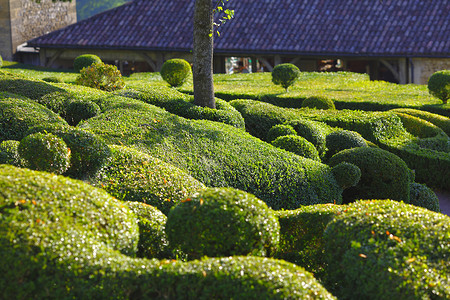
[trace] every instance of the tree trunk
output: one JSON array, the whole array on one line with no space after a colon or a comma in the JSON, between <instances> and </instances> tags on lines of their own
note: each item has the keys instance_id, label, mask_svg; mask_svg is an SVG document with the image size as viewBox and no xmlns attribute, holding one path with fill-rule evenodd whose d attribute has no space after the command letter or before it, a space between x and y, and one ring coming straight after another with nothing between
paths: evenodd
<instances>
[{"instance_id":1,"label":"tree trunk","mask_svg":"<svg viewBox=\"0 0 450 300\"><path fill-rule=\"evenodd\" d=\"M213 38L212 31L213 25L212 4L212 0L195 0L194 16L193 51L193 74L194 96L194 104L205 107L215 108L214 90L213 83Z\"/></svg>"}]
</instances>

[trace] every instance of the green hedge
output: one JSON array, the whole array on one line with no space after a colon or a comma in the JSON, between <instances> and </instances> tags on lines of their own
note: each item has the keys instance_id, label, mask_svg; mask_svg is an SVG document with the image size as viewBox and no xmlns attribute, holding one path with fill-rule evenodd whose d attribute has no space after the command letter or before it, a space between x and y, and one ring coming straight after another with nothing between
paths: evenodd
<instances>
[{"instance_id":1,"label":"green hedge","mask_svg":"<svg viewBox=\"0 0 450 300\"><path fill-rule=\"evenodd\" d=\"M295 210L283 211L276 211L275 213L279 220L280 224L280 241L277 253L275 255L276 258L282 259L296 264L315 274L316 279L323 277L326 267L324 247L323 232L330 221L339 213L345 209L346 205L317 205L305 206Z\"/></svg>"},{"instance_id":2,"label":"green hedge","mask_svg":"<svg viewBox=\"0 0 450 300\"><path fill-rule=\"evenodd\" d=\"M404 113L399 112L394 110L394 113L399 116L402 121L404 128L413 135L420 138L426 138L433 137L441 135L442 136L446 136L445 132L440 128L432 123L417 117Z\"/></svg>"},{"instance_id":3,"label":"green hedge","mask_svg":"<svg viewBox=\"0 0 450 300\"><path fill-rule=\"evenodd\" d=\"M10 98L0 98L0 142L6 140L20 140L25 137L28 130L31 127L43 124L57 124L62 126L68 124L60 116L39 104L30 100L26 100Z\"/></svg>"},{"instance_id":4,"label":"green hedge","mask_svg":"<svg viewBox=\"0 0 450 300\"><path fill-rule=\"evenodd\" d=\"M275 147L280 148L293 153L297 155L317 161L320 161L319 153L314 145L305 138L301 136L295 135L286 135L284 136L280 136L270 143Z\"/></svg>"},{"instance_id":5,"label":"green hedge","mask_svg":"<svg viewBox=\"0 0 450 300\"><path fill-rule=\"evenodd\" d=\"M410 199L408 203L417 206L421 207L437 212L441 212L439 200L437 196L434 191L429 188L425 185L417 183L411 183L410 190Z\"/></svg>"},{"instance_id":6,"label":"green hedge","mask_svg":"<svg viewBox=\"0 0 450 300\"><path fill-rule=\"evenodd\" d=\"M292 209L307 204L341 202L341 189L336 182L329 167L320 163L305 159L278 149L250 135L242 130L216 122L201 120L187 120L168 113L151 105L146 104L135 107L108 110L96 117L83 122L80 127L90 130L100 136L110 144L120 144L132 146L188 172L193 177L211 187L232 187L246 191L265 201L270 207Z\"/></svg>"},{"instance_id":7,"label":"green hedge","mask_svg":"<svg viewBox=\"0 0 450 300\"><path fill-rule=\"evenodd\" d=\"M450 118L437 114L425 111L414 109L402 108L400 109L395 109L392 111L403 113L414 116L427 121L439 127L449 136L450 136Z\"/></svg>"},{"instance_id":8,"label":"green hedge","mask_svg":"<svg viewBox=\"0 0 450 300\"><path fill-rule=\"evenodd\" d=\"M280 260L251 257L236 257L208 259L186 263L179 261L132 258L136 253L139 235L136 217L126 206L103 191L78 181L55 175L2 165L0 169L0 205L2 212L0 223L0 254L2 258L0 284L3 299L150 299L154 298L187 299L299 299L307 298L335 299L304 269Z\"/></svg>"},{"instance_id":9,"label":"green hedge","mask_svg":"<svg viewBox=\"0 0 450 300\"><path fill-rule=\"evenodd\" d=\"M131 148L111 145L111 157L102 169L96 175L88 180L92 185L103 188L110 194L118 199L126 201L139 201L156 207L166 215L169 213L170 208L179 203L187 197L195 192L204 188L203 184L192 177L185 172L167 163Z\"/></svg>"},{"instance_id":10,"label":"green hedge","mask_svg":"<svg viewBox=\"0 0 450 300\"><path fill-rule=\"evenodd\" d=\"M216 99L216 109L212 109L207 107L200 107L193 104L193 97L181 93L176 90L166 87L156 87L148 86L146 87L139 87L138 90L126 90L116 93L118 95L124 96L143 101L150 104L163 108L172 113L190 119L205 119L225 123L238 128L244 128L244 121L239 112L226 102L220 99Z\"/></svg>"},{"instance_id":11,"label":"green hedge","mask_svg":"<svg viewBox=\"0 0 450 300\"><path fill-rule=\"evenodd\" d=\"M8 164L19 167L21 167L26 163L20 157L18 152L18 148L20 143L20 141L12 140L6 140L0 143L0 164Z\"/></svg>"},{"instance_id":12,"label":"green hedge","mask_svg":"<svg viewBox=\"0 0 450 300\"><path fill-rule=\"evenodd\" d=\"M327 264L325 286L340 299L450 299L450 266L449 261L450 245L449 241L450 233L450 218L445 215L394 201L381 200L383 201L361 201L350 205L330 222L325 230L324 235L326 259Z\"/></svg>"}]
</instances>

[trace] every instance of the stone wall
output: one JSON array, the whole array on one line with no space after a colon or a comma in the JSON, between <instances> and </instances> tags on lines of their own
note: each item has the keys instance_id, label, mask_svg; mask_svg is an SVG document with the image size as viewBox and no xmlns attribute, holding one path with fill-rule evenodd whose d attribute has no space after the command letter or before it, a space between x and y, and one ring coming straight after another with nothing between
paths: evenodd
<instances>
[{"instance_id":1,"label":"stone wall","mask_svg":"<svg viewBox=\"0 0 450 300\"><path fill-rule=\"evenodd\" d=\"M31 39L74 23L76 22L76 0L69 2L52 2L52 0L41 0L39 4L34 0L0 0L1 13L0 14L0 25L1 39L9 42L0 43L0 52L5 59L11 60L16 50L17 46Z\"/></svg>"},{"instance_id":2,"label":"stone wall","mask_svg":"<svg viewBox=\"0 0 450 300\"><path fill-rule=\"evenodd\" d=\"M450 69L450 58L416 58L412 59L414 72L413 77L413 82L417 84L427 84L429 78L434 72L442 70Z\"/></svg>"}]
</instances>

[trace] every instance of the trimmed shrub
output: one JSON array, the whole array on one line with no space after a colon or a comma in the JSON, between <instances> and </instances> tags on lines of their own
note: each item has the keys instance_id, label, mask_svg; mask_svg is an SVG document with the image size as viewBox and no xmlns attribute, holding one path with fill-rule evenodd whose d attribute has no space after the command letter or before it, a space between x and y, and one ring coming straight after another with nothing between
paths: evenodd
<instances>
[{"instance_id":1,"label":"trimmed shrub","mask_svg":"<svg viewBox=\"0 0 450 300\"><path fill-rule=\"evenodd\" d=\"M395 201L381 200L383 201L359 201L350 205L343 211L335 216L325 229L324 236L327 268L324 283L328 290L341 299L450 299L450 286L449 282L450 266L448 262L450 250L449 238L450 234L450 218L445 215Z\"/></svg>"},{"instance_id":2,"label":"trimmed shrub","mask_svg":"<svg viewBox=\"0 0 450 300\"><path fill-rule=\"evenodd\" d=\"M359 199L390 199L408 202L409 198L411 178L410 171L404 161L394 154L382 149L367 147L358 147L344 150L336 154L330 159L329 163L332 167L336 166L340 163L345 162L356 165L361 170L361 178L358 184L354 187L350 187L343 192L344 204Z\"/></svg>"},{"instance_id":3,"label":"trimmed shrub","mask_svg":"<svg viewBox=\"0 0 450 300\"><path fill-rule=\"evenodd\" d=\"M437 114L425 111L414 109L405 108L402 108L398 109L391 110L394 112L398 112L414 116L427 121L437 126L443 130L449 137L450 135L450 118Z\"/></svg>"},{"instance_id":4,"label":"trimmed shrub","mask_svg":"<svg viewBox=\"0 0 450 300\"><path fill-rule=\"evenodd\" d=\"M307 98L303 100L301 106L316 109L326 110L331 109L333 110L336 109L333 100L324 96L313 96Z\"/></svg>"},{"instance_id":5,"label":"trimmed shrub","mask_svg":"<svg viewBox=\"0 0 450 300\"><path fill-rule=\"evenodd\" d=\"M436 137L419 139L416 141L418 145L422 148L433 150L446 153L450 153L450 139L447 137L442 136L438 136Z\"/></svg>"},{"instance_id":6,"label":"trimmed shrub","mask_svg":"<svg viewBox=\"0 0 450 300\"><path fill-rule=\"evenodd\" d=\"M334 176L339 185L344 189L355 186L357 185L361 178L361 171L359 167L351 163L343 162L341 162L333 167L332 170Z\"/></svg>"},{"instance_id":7,"label":"trimmed shrub","mask_svg":"<svg viewBox=\"0 0 450 300\"><path fill-rule=\"evenodd\" d=\"M244 129L245 127L244 119L238 111L228 103L220 99L216 99L216 109L205 107L201 107L193 104L193 97L183 94L176 90L166 87L159 87L148 86L144 87L140 87L139 90L129 90L129 89L118 92L115 94L143 101L150 104L163 108L172 113L190 119L203 119L220 122L231 125L235 127Z\"/></svg>"},{"instance_id":8,"label":"trimmed shrub","mask_svg":"<svg viewBox=\"0 0 450 300\"><path fill-rule=\"evenodd\" d=\"M80 121L89 119L98 115L101 111L99 106L93 102L86 100L74 100L67 105L65 117L69 125L76 126Z\"/></svg>"},{"instance_id":9,"label":"trimmed shrub","mask_svg":"<svg viewBox=\"0 0 450 300\"><path fill-rule=\"evenodd\" d=\"M81 179L93 175L107 162L111 152L107 144L100 138L94 134L78 128L59 126L37 126L30 129L27 134L31 134L41 132L51 133L63 139L71 151L70 166L68 170L64 174L72 177Z\"/></svg>"},{"instance_id":10,"label":"trimmed shrub","mask_svg":"<svg viewBox=\"0 0 450 300\"><path fill-rule=\"evenodd\" d=\"M427 121L417 117L407 114L394 111L397 116L399 116L402 121L404 128L413 135L422 138L426 138L438 136L446 136L443 130L437 126Z\"/></svg>"},{"instance_id":11,"label":"trimmed shrub","mask_svg":"<svg viewBox=\"0 0 450 300\"><path fill-rule=\"evenodd\" d=\"M338 130L331 133L326 136L326 146L328 150L326 154L328 158L339 152L343 150L348 149L359 147L368 147L367 143L363 137L358 133L354 131L342 130Z\"/></svg>"},{"instance_id":12,"label":"trimmed shrub","mask_svg":"<svg viewBox=\"0 0 450 300\"><path fill-rule=\"evenodd\" d=\"M270 255L276 248L279 241L279 225L278 221L266 204L254 196L243 191L229 188L209 188L194 195L173 208L169 213L166 225L167 236L172 247L177 247L187 254L190 259L198 258L206 255L212 257L238 255L252 255L261 256Z\"/></svg>"},{"instance_id":13,"label":"trimmed shrub","mask_svg":"<svg viewBox=\"0 0 450 300\"><path fill-rule=\"evenodd\" d=\"M314 145L318 151L321 156L324 153L326 148L326 141L324 133L319 126L316 126L316 122L311 121L304 119L298 119L290 121L284 123L293 127L299 136L303 137Z\"/></svg>"},{"instance_id":14,"label":"trimmed shrub","mask_svg":"<svg viewBox=\"0 0 450 300\"><path fill-rule=\"evenodd\" d=\"M170 208L179 203L193 193L205 188L203 184L185 172L167 163L131 148L111 145L111 157L102 169L94 177L89 180L92 185L103 188L111 195L123 201L138 201L148 204L157 208L166 215L169 213Z\"/></svg>"},{"instance_id":15,"label":"trimmed shrub","mask_svg":"<svg viewBox=\"0 0 450 300\"><path fill-rule=\"evenodd\" d=\"M25 137L28 130L31 127L43 124L52 124L67 125L65 120L55 113L39 104L30 100L26 100L10 98L0 99L0 142L6 140L20 140Z\"/></svg>"},{"instance_id":16,"label":"trimmed shrub","mask_svg":"<svg viewBox=\"0 0 450 300\"><path fill-rule=\"evenodd\" d=\"M278 125L273 126L269 131L267 135L266 141L268 142L272 142L273 141L279 137L289 135L297 135L297 133L293 127L289 125L278 124Z\"/></svg>"},{"instance_id":17,"label":"trimmed shrub","mask_svg":"<svg viewBox=\"0 0 450 300\"><path fill-rule=\"evenodd\" d=\"M92 64L92 65L81 70L79 76L76 80L76 84L90 87L102 90L109 91L113 91L119 89L125 88L125 83L120 72L115 65L106 65L102 62Z\"/></svg>"},{"instance_id":18,"label":"trimmed shrub","mask_svg":"<svg viewBox=\"0 0 450 300\"><path fill-rule=\"evenodd\" d=\"M18 167L22 167L24 165L24 161L20 158L20 156L18 152L18 148L20 141L12 140L6 140L0 143L0 164L6 164L13 165Z\"/></svg>"},{"instance_id":19,"label":"trimmed shrub","mask_svg":"<svg viewBox=\"0 0 450 300\"><path fill-rule=\"evenodd\" d=\"M436 72L431 75L428 81L428 89L430 94L439 99L443 101L445 105L450 97L450 70L442 70L437 72Z\"/></svg>"},{"instance_id":20,"label":"trimmed shrub","mask_svg":"<svg viewBox=\"0 0 450 300\"><path fill-rule=\"evenodd\" d=\"M139 240L136 253L137 257L146 258L172 258L169 250L168 249L168 243L165 231L165 226L167 218L164 214L154 207L141 202L133 202L127 201L123 203L137 216L139 231Z\"/></svg>"},{"instance_id":21,"label":"trimmed shrub","mask_svg":"<svg viewBox=\"0 0 450 300\"><path fill-rule=\"evenodd\" d=\"M314 273L315 277L320 279L325 275L326 265L324 247L323 232L330 221L338 214L345 210L346 205L332 205L328 204L324 205L317 205L305 206L295 210L291 210L275 211L275 215L277 216L280 223L280 244L274 257L288 261L305 268L308 271Z\"/></svg>"},{"instance_id":22,"label":"trimmed shrub","mask_svg":"<svg viewBox=\"0 0 450 300\"><path fill-rule=\"evenodd\" d=\"M3 65L3 60L1 54L0 57L0 69Z\"/></svg>"},{"instance_id":23,"label":"trimmed shrub","mask_svg":"<svg viewBox=\"0 0 450 300\"><path fill-rule=\"evenodd\" d=\"M160 73L163 79L167 82L173 87L177 87L182 85L189 77L193 73L190 64L186 60L182 59L171 59L164 62Z\"/></svg>"},{"instance_id":24,"label":"trimmed shrub","mask_svg":"<svg viewBox=\"0 0 450 300\"><path fill-rule=\"evenodd\" d=\"M79 73L82 69L90 66L95 63L100 63L102 62L100 58L96 55L90 54L84 54L75 58L73 65L75 72Z\"/></svg>"},{"instance_id":25,"label":"trimmed shrub","mask_svg":"<svg viewBox=\"0 0 450 300\"><path fill-rule=\"evenodd\" d=\"M318 161L320 161L319 153L312 143L300 136L294 135L287 135L285 136L281 136L275 139L271 144L276 147L289 151L303 157Z\"/></svg>"},{"instance_id":26,"label":"trimmed shrub","mask_svg":"<svg viewBox=\"0 0 450 300\"><path fill-rule=\"evenodd\" d=\"M55 76L50 76L52 77L45 77L41 79L43 81L53 83L61 83L65 82L60 78Z\"/></svg>"},{"instance_id":27,"label":"trimmed shrub","mask_svg":"<svg viewBox=\"0 0 450 300\"><path fill-rule=\"evenodd\" d=\"M280 64L274 67L272 71L272 82L277 85L280 85L288 91L288 88L295 83L300 75L300 71L298 67L294 65L289 63L284 63L286 64Z\"/></svg>"},{"instance_id":28,"label":"trimmed shrub","mask_svg":"<svg viewBox=\"0 0 450 300\"><path fill-rule=\"evenodd\" d=\"M429 188L426 185L412 182L410 186L410 197L409 204L425 208L435 212L441 212L440 207L439 200L436 194Z\"/></svg>"},{"instance_id":29,"label":"trimmed shrub","mask_svg":"<svg viewBox=\"0 0 450 300\"><path fill-rule=\"evenodd\" d=\"M42 133L36 133L27 136L21 140L18 149L20 157L24 159L27 167L34 170L51 172L58 174L62 174L69 168L70 162L70 150L62 139L50 133L46 134Z\"/></svg>"}]
</instances>

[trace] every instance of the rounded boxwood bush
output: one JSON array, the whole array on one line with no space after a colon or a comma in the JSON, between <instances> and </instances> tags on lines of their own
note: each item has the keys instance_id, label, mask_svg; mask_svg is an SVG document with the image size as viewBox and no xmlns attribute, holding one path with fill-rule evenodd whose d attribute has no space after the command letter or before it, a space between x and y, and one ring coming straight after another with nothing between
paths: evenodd
<instances>
[{"instance_id":1,"label":"rounded boxwood bush","mask_svg":"<svg viewBox=\"0 0 450 300\"><path fill-rule=\"evenodd\" d=\"M344 204L359 199L390 199L408 202L409 200L411 177L411 172L404 161L394 154L382 149L369 147L359 147L341 151L330 158L329 165L333 167L343 162L347 162L356 165L361 171L361 179L355 187L351 187L343 191Z\"/></svg>"},{"instance_id":2,"label":"rounded boxwood bush","mask_svg":"<svg viewBox=\"0 0 450 300\"><path fill-rule=\"evenodd\" d=\"M355 164L345 162L341 162L332 168L332 171L335 178L339 185L344 189L357 185L361 178L361 171L358 166L354 165Z\"/></svg>"},{"instance_id":3,"label":"rounded boxwood bush","mask_svg":"<svg viewBox=\"0 0 450 300\"><path fill-rule=\"evenodd\" d=\"M428 81L428 89L430 94L439 99L443 101L445 105L450 97L450 70L441 70L431 75Z\"/></svg>"},{"instance_id":4,"label":"rounded boxwood bush","mask_svg":"<svg viewBox=\"0 0 450 300\"><path fill-rule=\"evenodd\" d=\"M88 119L97 115L101 112L100 107L95 103L88 100L75 100L70 102L67 106L66 111L66 119L69 125L76 126L80 121Z\"/></svg>"},{"instance_id":5,"label":"rounded boxwood bush","mask_svg":"<svg viewBox=\"0 0 450 300\"><path fill-rule=\"evenodd\" d=\"M287 91L289 87L295 83L300 75L300 71L298 67L294 65L289 63L284 63L286 64L280 64L274 67L272 71L272 82L277 85L281 85Z\"/></svg>"},{"instance_id":6,"label":"rounded boxwood bush","mask_svg":"<svg viewBox=\"0 0 450 300\"><path fill-rule=\"evenodd\" d=\"M450 284L449 280L450 268L449 260L450 246L449 240L450 232L450 218L443 214L437 213L418 207L390 200L379 200L377 201L360 201L350 204L340 214L336 214L325 230L323 237L325 243L324 252L327 265L326 278L322 281L327 289L339 299L450 299Z\"/></svg>"},{"instance_id":7,"label":"rounded boxwood bush","mask_svg":"<svg viewBox=\"0 0 450 300\"><path fill-rule=\"evenodd\" d=\"M24 161L21 159L18 151L18 147L20 143L20 141L12 140L7 140L0 143L0 164L8 164L20 167L24 165Z\"/></svg>"},{"instance_id":8,"label":"rounded boxwood bush","mask_svg":"<svg viewBox=\"0 0 450 300\"><path fill-rule=\"evenodd\" d=\"M425 120L418 117L413 116L409 114L396 111L394 112L401 120L405 129L411 134L420 138L427 138L439 136L443 136L447 137L446 133L442 129L428 121Z\"/></svg>"},{"instance_id":9,"label":"rounded boxwood bush","mask_svg":"<svg viewBox=\"0 0 450 300\"><path fill-rule=\"evenodd\" d=\"M50 133L45 134L43 133L36 133L27 136L21 140L18 149L19 154L26 162L26 166L29 168L40 171L45 171L58 174L62 174L69 168L70 162L70 156L71 152L64 141L60 138Z\"/></svg>"},{"instance_id":10,"label":"rounded boxwood bush","mask_svg":"<svg viewBox=\"0 0 450 300\"><path fill-rule=\"evenodd\" d=\"M294 135L287 135L285 136L281 136L272 141L272 145L279 148L289 151L303 157L318 161L320 161L319 153L318 152L314 145L304 138L300 136Z\"/></svg>"},{"instance_id":11,"label":"rounded boxwood bush","mask_svg":"<svg viewBox=\"0 0 450 300\"><path fill-rule=\"evenodd\" d=\"M302 103L301 106L310 108L326 110L329 109L335 109L334 101L331 99L324 96L314 96L306 98Z\"/></svg>"},{"instance_id":12,"label":"rounded boxwood bush","mask_svg":"<svg viewBox=\"0 0 450 300\"><path fill-rule=\"evenodd\" d=\"M412 182L410 186L410 197L409 204L410 204L428 209L432 211L439 212L441 211L440 208L439 200L436 194L430 188L423 184L416 183Z\"/></svg>"},{"instance_id":13,"label":"rounded boxwood bush","mask_svg":"<svg viewBox=\"0 0 450 300\"><path fill-rule=\"evenodd\" d=\"M298 135L303 137L314 145L318 151L320 155L324 153L326 147L326 143L325 134L315 125L313 121L302 119L298 119L289 121L284 124L289 125L294 128Z\"/></svg>"},{"instance_id":14,"label":"rounded boxwood bush","mask_svg":"<svg viewBox=\"0 0 450 300\"><path fill-rule=\"evenodd\" d=\"M115 65L111 65L105 64L102 62L92 64L92 65L81 70L79 76L76 80L76 84L90 87L110 92L116 90L121 89L125 87L125 83L120 72Z\"/></svg>"},{"instance_id":15,"label":"rounded boxwood bush","mask_svg":"<svg viewBox=\"0 0 450 300\"><path fill-rule=\"evenodd\" d=\"M171 258L170 252L168 249L168 242L165 231L165 226L167 218L164 214L155 207L141 202L133 202L127 201L123 203L136 215L138 220L139 232L139 240L137 254L136 252L137 257L146 258Z\"/></svg>"},{"instance_id":16,"label":"rounded boxwood bush","mask_svg":"<svg viewBox=\"0 0 450 300\"><path fill-rule=\"evenodd\" d=\"M171 59L164 62L160 73L163 79L167 82L173 87L177 87L182 85L189 77L193 73L190 64L186 60L182 59Z\"/></svg>"},{"instance_id":17,"label":"rounded boxwood bush","mask_svg":"<svg viewBox=\"0 0 450 300\"><path fill-rule=\"evenodd\" d=\"M79 73L83 68L88 67L95 63L99 63L102 62L100 58L96 55L90 54L84 54L75 58L73 65L75 72Z\"/></svg>"},{"instance_id":18,"label":"rounded boxwood bush","mask_svg":"<svg viewBox=\"0 0 450 300\"><path fill-rule=\"evenodd\" d=\"M278 125L273 126L269 131L266 138L267 142L271 142L278 138L279 137L289 135L297 135L297 133L293 127L289 125L282 124L278 124Z\"/></svg>"},{"instance_id":19,"label":"rounded boxwood bush","mask_svg":"<svg viewBox=\"0 0 450 300\"><path fill-rule=\"evenodd\" d=\"M198 258L206 255L212 257L238 255L253 255L262 256L272 253L275 249L279 241L279 224L277 219L265 203L251 194L233 188L208 188L186 199L170 211L166 225L166 231L170 244L187 254L190 259Z\"/></svg>"},{"instance_id":20,"label":"rounded boxwood bush","mask_svg":"<svg viewBox=\"0 0 450 300\"><path fill-rule=\"evenodd\" d=\"M327 152L327 156L330 157L339 152L343 150L348 149L359 147L368 147L367 143L363 137L358 133L354 131L344 130L339 130L331 133L326 136L326 146L328 150Z\"/></svg>"},{"instance_id":21,"label":"rounded boxwood bush","mask_svg":"<svg viewBox=\"0 0 450 300\"><path fill-rule=\"evenodd\" d=\"M81 179L95 174L108 160L111 154L109 146L100 138L94 134L84 130L67 126L35 126L28 131L29 134L40 132L46 132L51 133L63 139L71 151L70 166L68 170L64 174L72 177Z\"/></svg>"}]
</instances>

